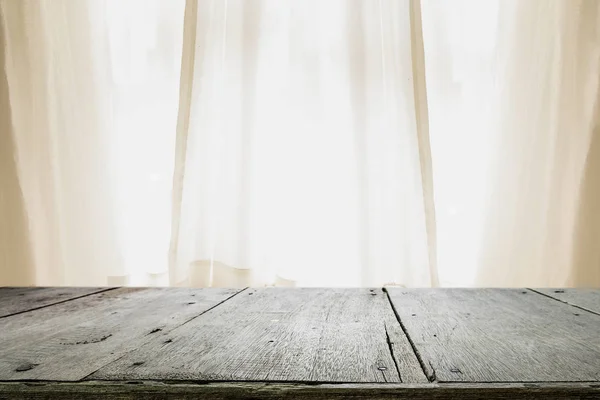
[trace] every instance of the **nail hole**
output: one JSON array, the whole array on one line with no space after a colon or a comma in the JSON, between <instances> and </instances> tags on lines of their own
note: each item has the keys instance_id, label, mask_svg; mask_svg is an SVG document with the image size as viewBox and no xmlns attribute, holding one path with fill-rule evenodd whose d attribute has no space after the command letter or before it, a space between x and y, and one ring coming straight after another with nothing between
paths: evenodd
<instances>
[{"instance_id":1,"label":"nail hole","mask_svg":"<svg viewBox=\"0 0 600 400\"><path fill-rule=\"evenodd\" d=\"M137 361L139 362L135 362L131 365L134 366L140 366L144 364L144 362L142 361Z\"/></svg>"},{"instance_id":2,"label":"nail hole","mask_svg":"<svg viewBox=\"0 0 600 400\"><path fill-rule=\"evenodd\" d=\"M564 290L555 290L554 293L564 293Z\"/></svg>"}]
</instances>

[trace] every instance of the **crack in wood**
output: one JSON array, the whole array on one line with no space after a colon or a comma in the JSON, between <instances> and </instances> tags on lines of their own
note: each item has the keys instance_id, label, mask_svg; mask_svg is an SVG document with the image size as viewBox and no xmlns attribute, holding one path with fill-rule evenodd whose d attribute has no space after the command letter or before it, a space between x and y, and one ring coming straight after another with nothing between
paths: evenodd
<instances>
[{"instance_id":1,"label":"crack in wood","mask_svg":"<svg viewBox=\"0 0 600 400\"><path fill-rule=\"evenodd\" d=\"M112 337L112 334L108 334L99 338L88 340L79 341L73 342L62 342L59 344L64 345L80 345L98 343L102 342L108 339L108 338Z\"/></svg>"},{"instance_id":2,"label":"crack in wood","mask_svg":"<svg viewBox=\"0 0 600 400\"><path fill-rule=\"evenodd\" d=\"M431 362L432 361L428 361L428 363L430 367L432 372L431 377L428 376L428 378L430 381L431 382L435 382L437 379L436 375L436 371Z\"/></svg>"},{"instance_id":3,"label":"crack in wood","mask_svg":"<svg viewBox=\"0 0 600 400\"><path fill-rule=\"evenodd\" d=\"M387 327L387 325L384 320L384 327L386 335L386 342L387 342L391 357L394 363L396 371L399 377L401 383L403 380L397 361L395 356L394 355L393 346L393 342L391 342L390 336ZM384 378L385 380L385 375Z\"/></svg>"},{"instance_id":4,"label":"crack in wood","mask_svg":"<svg viewBox=\"0 0 600 400\"><path fill-rule=\"evenodd\" d=\"M429 374L422 358L412 339L402 321L396 309L394 304L391 299L389 293L385 287L383 290L398 322L411 347L419 363L424 374L430 382L434 382L436 380L435 371L432 366L430 362L429 363L433 372Z\"/></svg>"}]
</instances>

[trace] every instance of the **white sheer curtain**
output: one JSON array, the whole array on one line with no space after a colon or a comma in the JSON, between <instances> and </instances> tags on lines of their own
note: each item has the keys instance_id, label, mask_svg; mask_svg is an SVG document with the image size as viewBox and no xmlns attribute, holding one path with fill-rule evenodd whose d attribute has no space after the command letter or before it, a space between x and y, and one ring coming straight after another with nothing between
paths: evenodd
<instances>
[{"instance_id":1,"label":"white sheer curtain","mask_svg":"<svg viewBox=\"0 0 600 400\"><path fill-rule=\"evenodd\" d=\"M2 85L0 114L2 123L2 181L0 197L0 215L5 216L0 223L0 284L75 285L168 284L168 253L171 191L183 25L184 0L109 0L1 0L0 7L2 28Z\"/></svg>"},{"instance_id":2,"label":"white sheer curtain","mask_svg":"<svg viewBox=\"0 0 600 400\"><path fill-rule=\"evenodd\" d=\"M189 278L192 285L254 285L268 283L338 286L379 285L385 283L424 286L432 283L427 225L427 212L423 185L431 185L431 178L421 170L420 144L413 73L414 39L411 30L411 2L391 0L228 1L188 1L185 39L197 44L184 55L176 181L172 275L174 283Z\"/></svg>"},{"instance_id":3,"label":"white sheer curtain","mask_svg":"<svg viewBox=\"0 0 600 400\"><path fill-rule=\"evenodd\" d=\"M598 80L600 76L600 3L592 0L571 1L553 0L528 1L512 0L460 1L426 0L423 9L433 164L435 176L440 275L449 284L491 286L600 286L600 252L598 182L600 178L595 143L598 139Z\"/></svg>"},{"instance_id":4,"label":"white sheer curtain","mask_svg":"<svg viewBox=\"0 0 600 400\"><path fill-rule=\"evenodd\" d=\"M268 285L370 286L388 284L428 286L441 285L533 286L600 285L600 220L596 211L600 197L598 87L600 51L599 4L594 0L220 0L0 0L1 68L0 89L0 284L75 285L170 285L223 286Z\"/></svg>"},{"instance_id":5,"label":"white sheer curtain","mask_svg":"<svg viewBox=\"0 0 600 400\"><path fill-rule=\"evenodd\" d=\"M7 283L66 284L83 284L105 280L107 275L120 274L113 269L120 266L117 241L114 235L115 208L105 188L110 188L112 167L107 161L109 146L107 113L109 105L104 86L109 83L104 66L106 48L102 26L88 23L88 11L93 3L75 2L2 1L3 76L7 83L2 94L3 140L7 146L3 151L6 161L14 163L16 168L2 172L18 177L17 183L10 186L2 185L2 197L12 199L13 210L4 208L3 213L20 212L19 220L3 226L1 239L4 249L3 274Z\"/></svg>"}]
</instances>

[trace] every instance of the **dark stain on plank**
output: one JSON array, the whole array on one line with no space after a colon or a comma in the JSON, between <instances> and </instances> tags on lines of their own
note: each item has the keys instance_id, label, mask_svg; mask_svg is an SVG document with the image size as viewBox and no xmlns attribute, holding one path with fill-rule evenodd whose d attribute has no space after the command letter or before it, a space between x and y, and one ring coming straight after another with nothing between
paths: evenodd
<instances>
[{"instance_id":1,"label":"dark stain on plank","mask_svg":"<svg viewBox=\"0 0 600 400\"><path fill-rule=\"evenodd\" d=\"M30 363L20 364L15 370L17 372L23 372L28 371L34 368L40 364Z\"/></svg>"}]
</instances>

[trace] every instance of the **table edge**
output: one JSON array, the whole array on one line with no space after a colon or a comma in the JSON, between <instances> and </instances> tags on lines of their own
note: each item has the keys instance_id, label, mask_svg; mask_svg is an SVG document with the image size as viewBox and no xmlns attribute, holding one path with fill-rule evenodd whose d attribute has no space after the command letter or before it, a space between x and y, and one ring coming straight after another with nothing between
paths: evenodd
<instances>
[{"instance_id":1,"label":"table edge","mask_svg":"<svg viewBox=\"0 0 600 400\"><path fill-rule=\"evenodd\" d=\"M417 384L326 383L322 384L274 382L213 382L209 383L146 381L101 381L67 382L34 381L30 382L16 381L1 381L0 386L0 398L21 399L41 399L66 398L78 400L143 398L147 400L158 399L185 399L199 396L214 399L271 398L315 399L324 396L329 399L344 399L350 396L354 399L375 399L402 398L418 400L423 399L473 399L477 398L496 399L508 398L515 399L585 399L600 398L600 382L558 382L472 383L443 383L437 382Z\"/></svg>"}]
</instances>

